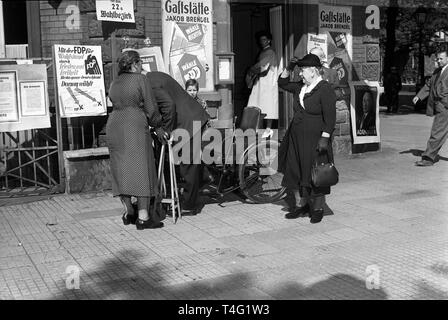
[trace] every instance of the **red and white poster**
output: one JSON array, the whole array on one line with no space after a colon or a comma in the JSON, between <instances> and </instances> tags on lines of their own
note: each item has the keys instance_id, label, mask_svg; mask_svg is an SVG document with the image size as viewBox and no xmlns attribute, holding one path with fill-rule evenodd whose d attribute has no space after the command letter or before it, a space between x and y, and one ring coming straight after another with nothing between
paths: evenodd
<instances>
[{"instance_id":1,"label":"red and white poster","mask_svg":"<svg viewBox=\"0 0 448 320\"><path fill-rule=\"evenodd\" d=\"M162 10L163 53L163 55L167 71L183 86L187 80L192 78L198 81L200 89L206 91L214 91L213 39L212 16L212 0L192 0L188 1L176 0L161 0Z\"/></svg>"}]
</instances>

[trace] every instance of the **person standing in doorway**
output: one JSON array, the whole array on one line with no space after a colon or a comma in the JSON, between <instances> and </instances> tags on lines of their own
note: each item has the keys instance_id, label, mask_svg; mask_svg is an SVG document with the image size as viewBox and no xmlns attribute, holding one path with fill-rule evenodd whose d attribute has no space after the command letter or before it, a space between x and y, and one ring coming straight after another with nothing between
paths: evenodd
<instances>
[{"instance_id":1,"label":"person standing in doorway","mask_svg":"<svg viewBox=\"0 0 448 320\"><path fill-rule=\"evenodd\" d=\"M246 77L246 82L249 88L253 88L250 95L247 106L252 106L259 107L262 113L266 114L265 118L266 122L266 129L262 136L264 139L273 135L272 126L273 120L278 120L278 86L277 82L278 72L278 62L276 53L271 46L272 36L268 31L262 31L256 33L256 38L261 50L258 56L257 61L250 69Z\"/></svg>"},{"instance_id":2,"label":"person standing in doorway","mask_svg":"<svg viewBox=\"0 0 448 320\"><path fill-rule=\"evenodd\" d=\"M448 50L445 45L437 50L437 56L436 60L438 67L432 75L430 92L428 100L426 114L429 116L434 116L430 137L427 143L427 147L425 151L422 155L422 159L416 162L415 165L424 167L433 165L440 150L448 137L448 73L447 69L448 63Z\"/></svg>"},{"instance_id":3,"label":"person standing in doorway","mask_svg":"<svg viewBox=\"0 0 448 320\"><path fill-rule=\"evenodd\" d=\"M399 93L402 87L401 79L398 73L398 67L392 66L389 73L385 76L384 83L384 87L387 105L387 113L397 113L399 106Z\"/></svg>"}]
</instances>

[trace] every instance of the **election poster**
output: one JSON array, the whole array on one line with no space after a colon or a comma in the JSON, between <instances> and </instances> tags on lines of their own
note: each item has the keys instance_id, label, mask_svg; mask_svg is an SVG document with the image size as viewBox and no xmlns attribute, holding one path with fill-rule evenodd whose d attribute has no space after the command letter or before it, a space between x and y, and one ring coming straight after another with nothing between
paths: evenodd
<instances>
[{"instance_id":1,"label":"election poster","mask_svg":"<svg viewBox=\"0 0 448 320\"><path fill-rule=\"evenodd\" d=\"M380 129L379 106L379 98L384 89L380 87L378 81L350 81L351 97L351 104L350 108L351 124L354 144L379 143L380 141Z\"/></svg>"},{"instance_id":2,"label":"election poster","mask_svg":"<svg viewBox=\"0 0 448 320\"><path fill-rule=\"evenodd\" d=\"M103 72L101 46L67 45L54 45L54 58L56 71L59 107L61 112L61 117L67 117L98 116L107 114Z\"/></svg>"},{"instance_id":3,"label":"election poster","mask_svg":"<svg viewBox=\"0 0 448 320\"><path fill-rule=\"evenodd\" d=\"M96 0L96 8L97 20L108 21L121 22L130 23L134 23L135 21L133 0Z\"/></svg>"},{"instance_id":4,"label":"election poster","mask_svg":"<svg viewBox=\"0 0 448 320\"><path fill-rule=\"evenodd\" d=\"M308 36L307 46L307 50L308 54L312 50L316 48L320 48L322 51L324 55L324 59L326 62L328 58L327 41L327 35L325 34L313 34L309 33Z\"/></svg>"},{"instance_id":5,"label":"election poster","mask_svg":"<svg viewBox=\"0 0 448 320\"><path fill-rule=\"evenodd\" d=\"M213 31L212 24L212 0L192 0L188 1L176 0L161 0L162 10L163 55L165 60L166 70L183 86L188 79L197 79L200 89L206 91L214 91Z\"/></svg>"},{"instance_id":6,"label":"election poster","mask_svg":"<svg viewBox=\"0 0 448 320\"><path fill-rule=\"evenodd\" d=\"M319 34L323 34L327 35L328 62L330 67L337 70L340 84L348 85L348 81L351 81L352 55L352 7L334 6L319 4L319 13L318 17L319 29Z\"/></svg>"},{"instance_id":7,"label":"election poster","mask_svg":"<svg viewBox=\"0 0 448 320\"><path fill-rule=\"evenodd\" d=\"M14 65L0 65L0 132L10 132L51 127L50 118L48 97L47 74L46 64L16 64Z\"/></svg>"},{"instance_id":8,"label":"election poster","mask_svg":"<svg viewBox=\"0 0 448 320\"><path fill-rule=\"evenodd\" d=\"M165 65L161 51L161 47L155 46L153 47L146 47L138 49L130 48L126 48L122 50L123 52L132 50L138 52L142 61L142 69L148 72L155 71L166 72Z\"/></svg>"}]
</instances>

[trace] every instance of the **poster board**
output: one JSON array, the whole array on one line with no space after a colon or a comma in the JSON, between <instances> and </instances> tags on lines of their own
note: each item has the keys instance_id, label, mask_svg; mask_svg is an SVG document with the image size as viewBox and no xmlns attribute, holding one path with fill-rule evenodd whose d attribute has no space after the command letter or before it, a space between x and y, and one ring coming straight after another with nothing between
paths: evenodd
<instances>
[{"instance_id":1,"label":"poster board","mask_svg":"<svg viewBox=\"0 0 448 320\"><path fill-rule=\"evenodd\" d=\"M33 129L47 128L51 127L49 108L47 76L46 64L26 64L22 65L11 65L0 65L0 132L9 132Z\"/></svg>"},{"instance_id":2,"label":"poster board","mask_svg":"<svg viewBox=\"0 0 448 320\"><path fill-rule=\"evenodd\" d=\"M95 0L97 20L102 21L111 21L125 23L135 23L134 9L134 5L133 0Z\"/></svg>"},{"instance_id":3,"label":"poster board","mask_svg":"<svg viewBox=\"0 0 448 320\"><path fill-rule=\"evenodd\" d=\"M214 91L214 67L213 44L213 29L212 20L213 16L212 5L212 0L173 1L169 0L161 0L162 22L163 52L166 69L175 80L183 87L185 83L188 79L192 78L198 80L200 91Z\"/></svg>"},{"instance_id":4,"label":"poster board","mask_svg":"<svg viewBox=\"0 0 448 320\"><path fill-rule=\"evenodd\" d=\"M132 50L138 52L142 61L142 69L149 72L153 71L166 72L165 63L162 55L161 48L157 46L152 47L147 47L138 49L130 48L126 48L121 51L123 52Z\"/></svg>"},{"instance_id":5,"label":"poster board","mask_svg":"<svg viewBox=\"0 0 448 320\"><path fill-rule=\"evenodd\" d=\"M67 45L54 45L54 49L53 58L55 63L57 83L58 101L61 117L67 117L98 116L107 114L102 57L101 46Z\"/></svg>"},{"instance_id":6,"label":"poster board","mask_svg":"<svg viewBox=\"0 0 448 320\"><path fill-rule=\"evenodd\" d=\"M353 137L353 144L380 143L380 129L379 106L379 100L383 89L377 81L353 81L349 83L351 92L350 114L351 118L351 125Z\"/></svg>"},{"instance_id":7,"label":"poster board","mask_svg":"<svg viewBox=\"0 0 448 320\"><path fill-rule=\"evenodd\" d=\"M352 80L351 76L352 64L352 40L353 28L352 24L353 20L352 13L352 7L344 6L338 6L319 4L318 20L319 28L319 34L325 34L327 37L328 54L327 62L330 68L337 70L340 84L343 85L348 85L348 82Z\"/></svg>"}]
</instances>

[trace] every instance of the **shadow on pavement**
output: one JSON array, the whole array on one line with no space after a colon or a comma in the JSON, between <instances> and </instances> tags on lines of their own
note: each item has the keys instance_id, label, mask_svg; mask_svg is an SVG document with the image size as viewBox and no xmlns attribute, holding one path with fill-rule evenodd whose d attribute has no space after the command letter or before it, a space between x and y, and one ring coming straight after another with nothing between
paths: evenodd
<instances>
[{"instance_id":1,"label":"shadow on pavement","mask_svg":"<svg viewBox=\"0 0 448 320\"><path fill-rule=\"evenodd\" d=\"M410 149L408 150L399 152L399 154L412 154L412 155L417 157L421 157L424 151L423 150L415 149ZM440 161L440 160L444 161L448 161L448 158L437 155L435 161L436 162Z\"/></svg>"},{"instance_id":2,"label":"shadow on pavement","mask_svg":"<svg viewBox=\"0 0 448 320\"><path fill-rule=\"evenodd\" d=\"M262 293L250 274L242 272L232 274L213 279L201 279L196 275L197 280L192 277L191 281L179 283L169 283L169 279L178 278L180 274L195 273L189 271L192 267L178 266L168 268L162 263L156 262L146 267L140 262L143 255L130 250L122 250L119 254L128 256L133 255L136 263L126 262L116 257L104 261L99 267L84 271L80 275L80 289L64 289L61 293L54 296L51 300L82 299L88 299L151 300L167 300L230 299L265 299L269 297L279 300L312 300L316 299L333 300L387 300L387 293L382 289L367 289L365 281L350 275L340 273L333 275L308 287L292 281L276 283L275 288L268 288L268 293ZM173 277L168 276L170 271L176 273ZM432 290L429 286L421 290ZM238 292L236 297L234 291Z\"/></svg>"}]
</instances>

